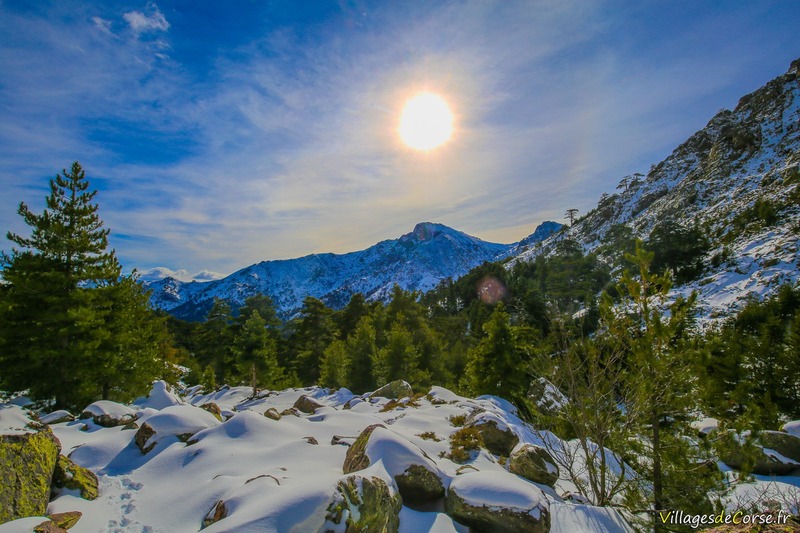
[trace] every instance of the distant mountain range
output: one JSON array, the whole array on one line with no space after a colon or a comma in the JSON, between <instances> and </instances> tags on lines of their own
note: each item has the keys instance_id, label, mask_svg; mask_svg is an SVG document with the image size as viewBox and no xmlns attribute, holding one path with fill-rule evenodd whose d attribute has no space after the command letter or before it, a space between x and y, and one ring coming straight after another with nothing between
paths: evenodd
<instances>
[{"instance_id":1,"label":"distant mountain range","mask_svg":"<svg viewBox=\"0 0 800 533\"><path fill-rule=\"evenodd\" d=\"M182 282L169 277L146 283L152 291L151 300L153 307L165 310L177 317L189 320L199 320L204 317L216 298L226 299L235 309L253 294L267 294L272 298L281 316L290 317L300 309L305 296L317 297L331 307L340 308L347 304L353 294L359 292L371 300L385 300L395 284L406 290L427 292L445 278L458 278L483 262L503 259L515 255L544 240L563 227L557 222L544 222L529 236L517 243L503 244L487 242L440 224L425 222L416 225L413 231L396 239L382 241L364 250L343 254L315 254L295 259L266 261L247 267L219 280L207 282Z\"/></svg>"},{"instance_id":2,"label":"distant mountain range","mask_svg":"<svg viewBox=\"0 0 800 533\"><path fill-rule=\"evenodd\" d=\"M354 293L361 292L371 300L384 300L395 283L407 290L427 291L446 278L458 278L485 261L507 260L508 265L554 252L565 238L575 241L587 252L596 252L611 265L620 263L608 254L615 237L623 233L646 239L657 225L667 221L702 229L712 245L705 258L706 271L697 279L672 290L675 297L697 290L701 320L714 320L740 308L747 297L768 295L783 283L797 284L800 277L800 59L791 64L789 71L742 98L734 110L722 110L663 161L653 165L646 175L638 174L622 178L615 194L603 194L596 207L567 228L555 222L545 222L521 242L506 245L486 242L440 224L422 223L398 239L384 241L362 251L340 255L317 254L291 260L261 262L217 281L184 283L168 277L148 284L153 291L151 304L184 319L202 319L216 296L237 306L254 293L270 294L282 316L289 317L298 311L306 295L315 296L336 309L346 304Z\"/></svg>"}]
</instances>

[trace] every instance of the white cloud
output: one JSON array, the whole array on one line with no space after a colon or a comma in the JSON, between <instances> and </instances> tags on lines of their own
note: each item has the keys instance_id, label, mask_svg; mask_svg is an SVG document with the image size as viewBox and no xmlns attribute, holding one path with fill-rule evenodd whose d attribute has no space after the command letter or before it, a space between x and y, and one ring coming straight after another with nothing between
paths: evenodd
<instances>
[{"instance_id":1,"label":"white cloud","mask_svg":"<svg viewBox=\"0 0 800 533\"><path fill-rule=\"evenodd\" d=\"M146 8L149 13L145 13L138 11L127 12L123 14L123 19L127 22L134 33L138 34L151 31L167 31L170 25L155 3L149 2Z\"/></svg>"},{"instance_id":2,"label":"white cloud","mask_svg":"<svg viewBox=\"0 0 800 533\"><path fill-rule=\"evenodd\" d=\"M111 29L112 22L97 16L92 16L91 19L97 29L109 36L113 36L113 33Z\"/></svg>"}]
</instances>

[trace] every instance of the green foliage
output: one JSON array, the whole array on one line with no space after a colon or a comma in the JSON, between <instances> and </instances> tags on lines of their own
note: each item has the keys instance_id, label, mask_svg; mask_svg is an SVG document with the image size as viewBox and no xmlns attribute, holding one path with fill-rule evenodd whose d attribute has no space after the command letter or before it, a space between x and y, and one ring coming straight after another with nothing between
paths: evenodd
<instances>
[{"instance_id":1,"label":"green foliage","mask_svg":"<svg viewBox=\"0 0 800 533\"><path fill-rule=\"evenodd\" d=\"M756 424L763 428L778 429L780 415L792 418L800 417L800 358L798 334L800 327L800 290L787 285L780 288L774 296L762 302L754 299L748 302L741 311L708 336L709 354L701 365L708 378L708 385L704 392L704 403L711 414L724 419L733 420L746 414L756 420Z\"/></svg>"},{"instance_id":2,"label":"green foliage","mask_svg":"<svg viewBox=\"0 0 800 533\"><path fill-rule=\"evenodd\" d=\"M732 229L723 237L724 243L730 243L743 233L750 231L756 231L762 228L774 225L779 219L779 213L781 206L777 205L769 199L765 198L757 198L750 207L737 213L731 221Z\"/></svg>"},{"instance_id":3,"label":"green foliage","mask_svg":"<svg viewBox=\"0 0 800 533\"><path fill-rule=\"evenodd\" d=\"M223 300L215 298L212 306L207 315L206 320L199 328L198 335L198 347L196 356L201 366L205 367L209 365L214 369L217 383L225 383L233 379L234 370L232 363L231 345L233 341L234 333L232 328L233 318L230 306Z\"/></svg>"},{"instance_id":4,"label":"green foliage","mask_svg":"<svg viewBox=\"0 0 800 533\"><path fill-rule=\"evenodd\" d=\"M695 406L693 370L698 358L698 350L691 335L694 294L686 300L679 298L669 306L669 314L663 311L671 284L668 277L652 273L650 269L654 255L637 245L636 254L628 258L639 270L637 278L625 273L621 282L630 310L626 315L608 317L608 333L627 346L628 379L624 381L623 393L627 414L644 446L638 451L640 459L635 469L646 478L648 488L640 493L656 509L685 509L689 512L700 512L710 507L705 494L720 481L718 475L700 468L709 458L707 452L692 444L693 430L689 424Z\"/></svg>"},{"instance_id":5,"label":"green foliage","mask_svg":"<svg viewBox=\"0 0 800 533\"><path fill-rule=\"evenodd\" d=\"M375 353L373 361L373 375L377 384L384 384L399 379L407 380L414 388L414 384L430 382L430 374L420 369L420 352L414 341L413 336L403 324L404 317L399 315L386 336L385 345Z\"/></svg>"},{"instance_id":6,"label":"green foliage","mask_svg":"<svg viewBox=\"0 0 800 533\"><path fill-rule=\"evenodd\" d=\"M497 305L491 317L483 326L485 335L475 347L468 352L466 372L462 381L463 389L473 395L490 394L500 396L516 402L524 398L530 384L534 341L530 328L510 325L510 318L502 303Z\"/></svg>"},{"instance_id":7,"label":"green foliage","mask_svg":"<svg viewBox=\"0 0 800 533\"><path fill-rule=\"evenodd\" d=\"M256 397L259 386L270 388L282 388L285 380L283 368L278 364L276 342L267 329L267 323L261 316L258 310L253 309L239 331L233 339L232 350L239 375L246 378L253 390L253 397Z\"/></svg>"},{"instance_id":8,"label":"green foliage","mask_svg":"<svg viewBox=\"0 0 800 533\"><path fill-rule=\"evenodd\" d=\"M704 268L704 258L710 247L709 242L698 226L686 227L673 221L666 221L659 224L653 229L647 242L647 248L655 252L651 267L656 272L663 272L667 269L672 270L675 281L681 284L694 280L701 274Z\"/></svg>"},{"instance_id":9,"label":"green foliage","mask_svg":"<svg viewBox=\"0 0 800 533\"><path fill-rule=\"evenodd\" d=\"M374 378L372 366L377 354L376 333L373 321L368 315L359 322L354 333L346 341L347 357L347 375L346 386L355 392L364 392L375 389L377 384Z\"/></svg>"},{"instance_id":10,"label":"green foliage","mask_svg":"<svg viewBox=\"0 0 800 533\"><path fill-rule=\"evenodd\" d=\"M463 427L466 422L466 415L461 414L463 415L452 415L448 417L448 420L453 426L458 427Z\"/></svg>"},{"instance_id":11,"label":"green foliage","mask_svg":"<svg viewBox=\"0 0 800 533\"><path fill-rule=\"evenodd\" d=\"M450 437L450 451L447 457L457 463L466 463L471 457L471 452L478 450L483 446L483 440L481 435L477 428L472 427L462 428L454 432Z\"/></svg>"},{"instance_id":12,"label":"green foliage","mask_svg":"<svg viewBox=\"0 0 800 533\"><path fill-rule=\"evenodd\" d=\"M299 318L293 322L293 330L289 343L291 351L293 368L302 383L311 384L318 383L320 376L320 366L326 349L333 340L336 333L335 326L332 318L333 312L321 300L308 296L304 300Z\"/></svg>"},{"instance_id":13,"label":"green foliage","mask_svg":"<svg viewBox=\"0 0 800 533\"><path fill-rule=\"evenodd\" d=\"M113 250L108 250L108 229L103 228L94 199L96 191L89 192L89 184L79 163L51 180L45 211L37 216L22 202L17 211L31 229L31 237L25 237L9 232L7 237L21 249L2 255L4 285L0 315L0 386L8 390L27 390L33 399L55 399L56 407L78 409L99 398L129 401L146 391L152 380L165 374L164 351L169 342L163 322L149 310L146 294L133 276L121 276L121 268Z\"/></svg>"}]
</instances>

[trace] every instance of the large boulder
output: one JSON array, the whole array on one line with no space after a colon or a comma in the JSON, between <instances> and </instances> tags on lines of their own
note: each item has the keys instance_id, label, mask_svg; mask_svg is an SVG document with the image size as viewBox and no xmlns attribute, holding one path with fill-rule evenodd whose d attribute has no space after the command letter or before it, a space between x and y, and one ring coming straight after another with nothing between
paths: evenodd
<instances>
[{"instance_id":1,"label":"large boulder","mask_svg":"<svg viewBox=\"0 0 800 533\"><path fill-rule=\"evenodd\" d=\"M795 462L800 463L800 438L794 435L785 432L775 431L764 431L759 434L759 439L760 443L764 448L772 450L785 457Z\"/></svg>"},{"instance_id":2,"label":"large boulder","mask_svg":"<svg viewBox=\"0 0 800 533\"><path fill-rule=\"evenodd\" d=\"M370 395L370 398L376 398L381 397L389 399L399 399L412 396L413 392L412 387L406 381L400 380L395 380L379 388Z\"/></svg>"},{"instance_id":3,"label":"large boulder","mask_svg":"<svg viewBox=\"0 0 800 533\"><path fill-rule=\"evenodd\" d=\"M379 477L356 474L351 474L338 482L331 502L326 511L325 522L319 531L320 533L335 532L354 533L367 532L396 533L399 528L399 513L403 504L402 500L384 480Z\"/></svg>"},{"instance_id":4,"label":"large boulder","mask_svg":"<svg viewBox=\"0 0 800 533\"><path fill-rule=\"evenodd\" d=\"M451 482L445 502L445 508L448 515L458 522L469 527L471 531L502 533L516 533L520 531L535 533L548 532L550 528L550 516L549 503L543 492L537 486L504 472L481 471L458 476Z\"/></svg>"},{"instance_id":5,"label":"large boulder","mask_svg":"<svg viewBox=\"0 0 800 533\"><path fill-rule=\"evenodd\" d=\"M70 459L62 455L59 455L54 471L52 485L56 489L64 488L79 491L82 498L88 500L93 500L97 498L98 494L98 480L95 474L89 470L76 464Z\"/></svg>"},{"instance_id":6,"label":"large boulder","mask_svg":"<svg viewBox=\"0 0 800 533\"><path fill-rule=\"evenodd\" d=\"M137 431L134 440L141 453L145 454L152 450L159 441L169 436L174 436L185 443L193 435L201 430L218 426L220 422L214 415L204 409L188 405L174 405L166 408L147 418Z\"/></svg>"},{"instance_id":7,"label":"large boulder","mask_svg":"<svg viewBox=\"0 0 800 533\"><path fill-rule=\"evenodd\" d=\"M515 432L499 416L487 411L480 411L469 416L464 427L469 428L475 428L480 434L485 448L490 452L496 455L509 457L514 447L518 444L519 439Z\"/></svg>"},{"instance_id":8,"label":"large boulder","mask_svg":"<svg viewBox=\"0 0 800 533\"><path fill-rule=\"evenodd\" d=\"M293 408L303 413L308 414L312 414L319 408L324 406L311 398L305 395L301 395L296 401L293 406Z\"/></svg>"},{"instance_id":9,"label":"large boulder","mask_svg":"<svg viewBox=\"0 0 800 533\"><path fill-rule=\"evenodd\" d=\"M26 517L43 516L46 512L49 499L53 474L60 449L60 443L47 425L33 421L19 406L0 406L0 523Z\"/></svg>"},{"instance_id":10,"label":"large boulder","mask_svg":"<svg viewBox=\"0 0 800 533\"><path fill-rule=\"evenodd\" d=\"M38 525L33 528L34 533L61 533L66 531L73 527L79 521L82 516L82 513L78 511L69 511L71 512L57 513L49 516L49 520Z\"/></svg>"},{"instance_id":11,"label":"large boulder","mask_svg":"<svg viewBox=\"0 0 800 533\"><path fill-rule=\"evenodd\" d=\"M370 461L369 457L366 453L366 448L370 436L375 429L380 428L386 428L381 424L373 424L364 429L359 436L347 450L343 467L343 473L347 474L365 469L370 466Z\"/></svg>"},{"instance_id":12,"label":"large boulder","mask_svg":"<svg viewBox=\"0 0 800 533\"><path fill-rule=\"evenodd\" d=\"M787 475L800 468L800 439L788 433L773 431L762 431L750 444L744 444L745 439L740 436L729 434L723 437L720 458L727 465L738 470L749 467L752 473L760 475Z\"/></svg>"},{"instance_id":13,"label":"large boulder","mask_svg":"<svg viewBox=\"0 0 800 533\"><path fill-rule=\"evenodd\" d=\"M51 413L44 415L40 417L40 422L50 425L74 421L75 417L69 411L63 410L58 410Z\"/></svg>"},{"instance_id":14,"label":"large boulder","mask_svg":"<svg viewBox=\"0 0 800 533\"><path fill-rule=\"evenodd\" d=\"M547 485L553 487L559 477L559 470L552 457L548 451L542 447L529 444L525 444L513 453L509 460L509 471L533 482Z\"/></svg>"},{"instance_id":15,"label":"large boulder","mask_svg":"<svg viewBox=\"0 0 800 533\"><path fill-rule=\"evenodd\" d=\"M128 425L136 420L137 416L137 412L129 407L118 403L106 400L101 400L91 404L85 408L79 417L80 420L90 419L96 424L105 427L112 427Z\"/></svg>"},{"instance_id":16,"label":"large boulder","mask_svg":"<svg viewBox=\"0 0 800 533\"><path fill-rule=\"evenodd\" d=\"M443 498L445 493L444 486L441 479L445 476L426 453L410 442L379 423L365 429L348 450L343 467L343 473L349 473L364 469L381 461L388 474L393 478L405 504L411 507L420 506Z\"/></svg>"}]
</instances>

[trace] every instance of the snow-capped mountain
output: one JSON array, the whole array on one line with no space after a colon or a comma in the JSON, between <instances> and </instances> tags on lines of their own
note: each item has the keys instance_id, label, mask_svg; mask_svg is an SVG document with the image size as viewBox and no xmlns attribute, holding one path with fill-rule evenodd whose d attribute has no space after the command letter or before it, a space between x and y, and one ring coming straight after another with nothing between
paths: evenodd
<instances>
[{"instance_id":1,"label":"snow-capped mountain","mask_svg":"<svg viewBox=\"0 0 800 533\"><path fill-rule=\"evenodd\" d=\"M456 278L484 262L504 258L516 251L548 237L562 226L554 222L545 222L530 236L519 243L509 244L490 243L440 224L425 222L416 225L413 231L397 239L382 241L364 250L343 254L315 254L295 259L262 262L242 269L222 279L209 282L182 282L170 277L147 284L152 291L151 300L153 307L166 310L179 318L200 319L206 314L216 296L237 307L253 294L267 294L272 298L281 316L290 316L298 310L306 296L317 297L336 309L344 306L355 292L363 293L369 301L385 299L395 283L405 290L428 291L445 278Z\"/></svg>"},{"instance_id":2,"label":"snow-capped mountain","mask_svg":"<svg viewBox=\"0 0 800 533\"><path fill-rule=\"evenodd\" d=\"M734 110L722 110L663 161L653 166L647 175L628 176L620 182L619 193L603 196L596 207L571 227L519 254L511 262L529 260L538 255L552 253L560 240L571 239L581 244L585 251L602 251L622 226L629 228L633 235L646 239L656 225L666 220L700 228L712 244L705 258L706 271L699 279L675 289L676 295L698 290L701 315L706 318L722 317L737 308L749 294L764 296L783 283L797 283L800 273L798 250L800 242L800 59L793 62L788 72L741 99Z\"/></svg>"}]
</instances>

